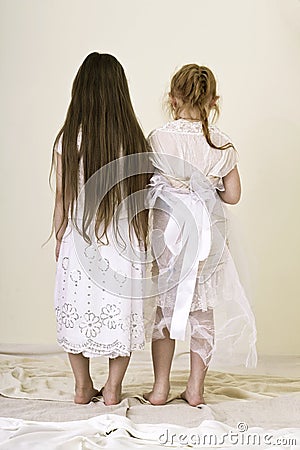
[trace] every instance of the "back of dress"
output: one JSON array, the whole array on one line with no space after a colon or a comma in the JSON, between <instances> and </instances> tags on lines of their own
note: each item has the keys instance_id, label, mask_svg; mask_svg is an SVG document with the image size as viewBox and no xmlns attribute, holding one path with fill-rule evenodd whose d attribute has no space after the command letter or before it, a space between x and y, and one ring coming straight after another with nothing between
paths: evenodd
<instances>
[{"instance_id":1,"label":"back of dress","mask_svg":"<svg viewBox=\"0 0 300 450\"><path fill-rule=\"evenodd\" d=\"M212 364L221 367L243 364L249 367L255 367L257 359L255 344L256 340L255 320L228 247L227 232L227 215L223 203L216 191L225 191L223 179L238 163L238 152L232 147L222 150L213 148L208 144L199 121L195 122L183 119L170 122L151 133L148 139L153 152L152 161L156 171L151 180L149 192L150 204L152 211L152 251L155 259L153 263L152 274L153 283L156 287L157 311L153 339L163 339L165 326L169 331L171 339L185 340L188 322L191 335L191 350L199 354L205 365ZM215 126L209 126L211 140L218 148L232 141Z\"/></svg>"},{"instance_id":2,"label":"back of dress","mask_svg":"<svg viewBox=\"0 0 300 450\"><path fill-rule=\"evenodd\" d=\"M162 127L157 129L151 133L148 139L154 153L153 158L153 162L154 166L171 179L186 181L191 177L191 166L193 166L205 175L218 190L224 191L222 178L230 172L238 162L238 152L232 147L225 150L220 150L210 147L206 140L202 130L202 125L200 121L194 122L184 119L180 119L168 123ZM221 146L230 142L230 139L215 126L210 126L209 129L212 142L217 146ZM172 164L164 154L172 155L178 158L178 163L174 164L174 158Z\"/></svg>"}]
</instances>

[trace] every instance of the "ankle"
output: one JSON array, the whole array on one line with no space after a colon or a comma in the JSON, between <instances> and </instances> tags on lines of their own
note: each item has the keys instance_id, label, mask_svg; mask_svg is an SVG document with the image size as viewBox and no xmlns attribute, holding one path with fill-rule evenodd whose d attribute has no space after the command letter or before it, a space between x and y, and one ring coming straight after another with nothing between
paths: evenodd
<instances>
[{"instance_id":1,"label":"ankle","mask_svg":"<svg viewBox=\"0 0 300 450\"><path fill-rule=\"evenodd\" d=\"M121 382L117 382L108 380L105 384L104 388L108 388L112 390L120 390L122 386L122 383Z\"/></svg>"},{"instance_id":2,"label":"ankle","mask_svg":"<svg viewBox=\"0 0 300 450\"><path fill-rule=\"evenodd\" d=\"M78 384L76 383L75 387L75 391L78 392L83 392L85 391L95 389L93 388L93 384L92 382L88 382L84 384L82 383Z\"/></svg>"},{"instance_id":3,"label":"ankle","mask_svg":"<svg viewBox=\"0 0 300 450\"><path fill-rule=\"evenodd\" d=\"M162 390L170 389L170 381L167 379L159 379L154 381L154 388L158 390L159 389L164 389Z\"/></svg>"},{"instance_id":4,"label":"ankle","mask_svg":"<svg viewBox=\"0 0 300 450\"><path fill-rule=\"evenodd\" d=\"M198 381L196 382L188 382L187 385L187 390L191 392L196 393L200 395L203 395L204 391L204 384Z\"/></svg>"}]
</instances>

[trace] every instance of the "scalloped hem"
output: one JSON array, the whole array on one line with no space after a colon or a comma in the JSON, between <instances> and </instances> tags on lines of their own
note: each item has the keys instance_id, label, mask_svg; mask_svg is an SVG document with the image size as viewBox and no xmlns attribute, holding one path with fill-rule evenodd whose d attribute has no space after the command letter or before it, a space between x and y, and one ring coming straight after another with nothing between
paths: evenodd
<instances>
[{"instance_id":1,"label":"scalloped hem","mask_svg":"<svg viewBox=\"0 0 300 450\"><path fill-rule=\"evenodd\" d=\"M118 341L113 343L112 345L98 344L91 341L85 343L81 345L71 343L65 339L57 339L58 344L68 353L77 354L82 354L84 357L89 358L102 357L102 356L114 359L120 356L125 357L130 356L133 351L140 350L144 350L145 346L145 343L137 344L131 346L131 348L124 348L125 346Z\"/></svg>"}]
</instances>

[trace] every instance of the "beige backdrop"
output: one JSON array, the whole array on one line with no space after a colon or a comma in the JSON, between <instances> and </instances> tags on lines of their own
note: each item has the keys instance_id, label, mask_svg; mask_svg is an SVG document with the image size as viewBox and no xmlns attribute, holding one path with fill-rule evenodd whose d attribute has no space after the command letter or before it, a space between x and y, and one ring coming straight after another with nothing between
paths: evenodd
<instances>
[{"instance_id":1,"label":"beige backdrop","mask_svg":"<svg viewBox=\"0 0 300 450\"><path fill-rule=\"evenodd\" d=\"M56 343L53 298L55 268L53 239L46 247L40 248L50 230L54 197L47 184L53 140L64 119L70 96L71 83L79 66L87 54L92 51L113 53L125 67L136 111L146 134L166 120L160 106L171 75L181 64L193 62L208 65L217 75L222 102L222 115L218 125L232 137L240 153L240 168L244 193L241 203L232 209L240 222L244 249L248 256L254 308L258 327L258 351L269 354L299 354L299 208L299 154L300 4L298 0L132 0L1 0L1 149L2 153L1 200L2 209L1 232L1 316L0 337L1 343Z\"/></svg>"}]
</instances>

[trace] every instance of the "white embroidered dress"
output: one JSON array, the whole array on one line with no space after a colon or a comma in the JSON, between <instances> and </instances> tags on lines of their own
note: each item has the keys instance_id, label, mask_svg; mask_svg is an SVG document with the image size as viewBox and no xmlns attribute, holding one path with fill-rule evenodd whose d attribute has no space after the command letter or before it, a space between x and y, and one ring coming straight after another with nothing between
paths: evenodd
<instances>
[{"instance_id":1,"label":"white embroidered dress","mask_svg":"<svg viewBox=\"0 0 300 450\"><path fill-rule=\"evenodd\" d=\"M129 356L132 351L144 348L143 296L143 280L144 266L141 260L128 258L128 253L124 255L124 247L118 245L111 226L108 231L109 245L90 245L81 237L72 224L69 210L69 221L63 237L56 269L55 292L55 307L57 326L57 340L64 350L70 353L81 353L87 357L106 356L110 358L121 356ZM125 213L120 215L118 226L129 243L128 230L128 220ZM79 174L79 192L84 184L82 160L81 159ZM62 154L62 139L56 149L57 153ZM132 239L134 244L138 248L135 234ZM78 139L78 147L80 147L81 135Z\"/></svg>"},{"instance_id":2,"label":"white embroidered dress","mask_svg":"<svg viewBox=\"0 0 300 450\"><path fill-rule=\"evenodd\" d=\"M153 151L153 164L156 168L150 187L153 211L153 227L155 233L152 244L154 254L158 254L152 272L158 281L156 320L152 340L164 338L164 328L168 329L172 338L184 340L187 322L190 326L191 350L199 354L206 365L226 366L244 364L249 367L255 366L257 361L255 320L250 305L240 281L232 256L229 251L230 245L226 231L228 219L225 205L218 196L217 191L225 191L222 178L232 170L238 161L237 151L231 147L225 150L215 149L209 146L202 131L201 122L194 122L183 119L179 119L168 123L150 134L149 142ZM182 230L191 230L184 232L192 234L191 222L195 221L201 242L194 247L200 246L195 266L187 260L187 274L178 284L168 285L169 281L179 280L178 273L182 272L183 262L177 258L179 253L176 249L180 235L172 223L172 216L183 217ZM231 139L214 126L210 126L210 134L212 141L218 146L228 143ZM193 244L186 251L188 258L193 253ZM167 280L168 289L162 290L163 280ZM210 226L214 222L214 232L212 235ZM181 207L187 208L185 213L180 212ZM163 246L158 249L161 236Z\"/></svg>"}]
</instances>

